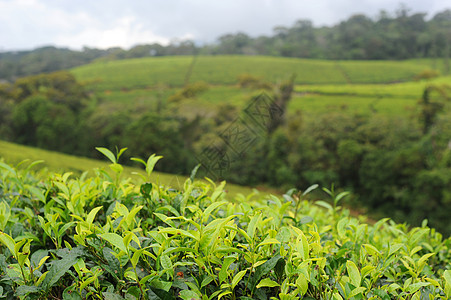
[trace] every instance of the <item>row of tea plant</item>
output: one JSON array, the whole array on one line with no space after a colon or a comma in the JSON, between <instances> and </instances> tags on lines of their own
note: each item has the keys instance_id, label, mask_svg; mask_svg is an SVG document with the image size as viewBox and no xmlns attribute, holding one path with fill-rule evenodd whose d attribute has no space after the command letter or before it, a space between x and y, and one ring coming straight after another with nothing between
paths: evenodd
<instances>
[{"instance_id":1,"label":"row of tea plant","mask_svg":"<svg viewBox=\"0 0 451 300\"><path fill-rule=\"evenodd\" d=\"M95 170L95 176L85 173L78 178L70 173L60 174L31 171L35 163L12 166L0 161L0 299L165 299L324 299L451 299L451 238L446 239L424 222L422 227L414 228L385 219L372 224L364 223L364 217L355 218L337 204L348 194L324 188L329 201L307 201L306 196L316 185L303 191L291 190L281 197L255 194L228 199L224 183L217 185L210 181L194 180L195 171L179 191L148 180L155 164L162 157L151 155L148 160L134 159L144 165L147 175L138 180L121 178L122 167L117 161L125 149L115 154L104 148L97 149L111 160L110 170Z\"/></svg>"}]
</instances>

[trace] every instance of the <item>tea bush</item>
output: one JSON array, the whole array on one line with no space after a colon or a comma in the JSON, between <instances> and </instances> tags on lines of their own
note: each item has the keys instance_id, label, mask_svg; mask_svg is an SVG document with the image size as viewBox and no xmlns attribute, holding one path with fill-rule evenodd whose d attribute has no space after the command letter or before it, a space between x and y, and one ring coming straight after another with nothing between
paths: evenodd
<instances>
[{"instance_id":1,"label":"tea bush","mask_svg":"<svg viewBox=\"0 0 451 300\"><path fill-rule=\"evenodd\" d=\"M104 148L98 148L111 162L112 177L104 169L97 169L95 176L50 173L43 176L30 170L33 165L12 167L0 161L0 298L11 299L293 299L449 299L451 295L451 238L446 239L424 222L422 227L412 228L384 218L372 225L350 216L348 211L338 206L348 193L323 189L332 201L308 201L305 196L318 186L313 186L303 191L290 190L282 198L254 194L227 199L224 181L220 184L194 180L195 171L180 190L164 187L148 181L155 165L161 157L151 155L147 161L132 158L145 166L147 176L139 184L130 179L121 179L122 167L118 162L125 148L116 155Z\"/></svg>"}]
</instances>

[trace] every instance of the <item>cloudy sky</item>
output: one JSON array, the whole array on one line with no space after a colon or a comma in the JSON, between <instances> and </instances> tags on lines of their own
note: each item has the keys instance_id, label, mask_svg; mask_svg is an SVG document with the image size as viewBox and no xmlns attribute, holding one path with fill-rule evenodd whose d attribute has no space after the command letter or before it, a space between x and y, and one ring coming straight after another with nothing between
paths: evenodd
<instances>
[{"instance_id":1,"label":"cloudy sky","mask_svg":"<svg viewBox=\"0 0 451 300\"><path fill-rule=\"evenodd\" d=\"M332 25L357 13L363 13L371 17L376 17L381 9L393 14L400 6L400 2L392 0L214 0L49 0L0 0L0 51L29 49L50 45L75 49L80 49L84 46L100 48L118 47L129 48L134 45L157 42L163 45L175 40L192 39L199 43L214 42L219 35L241 31L253 36L270 35L275 25L290 26L298 19L309 19L316 25ZM413 12L426 12L430 18L438 12L451 7L451 0L409 0L403 2Z\"/></svg>"}]
</instances>

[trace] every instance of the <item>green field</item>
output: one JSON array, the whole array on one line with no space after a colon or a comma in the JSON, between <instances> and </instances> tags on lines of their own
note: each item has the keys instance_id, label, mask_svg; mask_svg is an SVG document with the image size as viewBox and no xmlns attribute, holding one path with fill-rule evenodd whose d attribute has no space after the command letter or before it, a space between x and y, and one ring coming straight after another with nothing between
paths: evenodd
<instances>
[{"instance_id":1,"label":"green field","mask_svg":"<svg viewBox=\"0 0 451 300\"><path fill-rule=\"evenodd\" d=\"M441 61L435 62L430 59L399 61L334 61L258 56L202 56L196 57L180 56L178 57L155 57L114 61L98 62L75 68L71 71L78 79L86 84L88 89L94 91L101 104L109 110L118 110L125 109L139 112L148 109L155 109L158 105L167 104L167 99L179 91L183 85L190 65L194 65L190 79L191 83L201 81L208 83L208 90L191 99L186 99L177 105L179 110L188 116L199 115L207 117L216 112L219 104L230 104L241 108L260 91L239 88L237 82L238 76L247 73L273 83L289 78L292 74L296 74L296 88L288 110L295 114L299 110L310 115L335 110L346 110L353 113L377 113L393 115L402 115L409 114L415 109L425 87L430 84L451 84L451 76L441 77L426 81L414 81L414 77L419 73L434 66L441 70Z\"/></svg>"},{"instance_id":2,"label":"green field","mask_svg":"<svg viewBox=\"0 0 451 300\"><path fill-rule=\"evenodd\" d=\"M361 83L390 83L410 80L417 74L426 68L424 64L418 64L414 61L333 61L257 56L201 56L196 58L190 82L204 81L214 85L226 85L235 84L239 74L250 73L273 82L296 74L296 84L328 84ZM96 90L113 90L147 88L162 84L172 87L181 87L184 83L185 77L194 58L186 56L179 57L157 57L101 62L94 63L75 68L71 71L79 80L87 82Z\"/></svg>"},{"instance_id":3,"label":"green field","mask_svg":"<svg viewBox=\"0 0 451 300\"><path fill-rule=\"evenodd\" d=\"M293 111L300 110L310 114L323 113L332 110L347 110L356 113L379 113L389 115L405 115L411 113L417 109L419 100L425 88L430 85L451 84L451 75L430 80L416 81L388 84L360 84L330 85L298 85L295 89L295 94L289 106L289 110Z\"/></svg>"}]
</instances>

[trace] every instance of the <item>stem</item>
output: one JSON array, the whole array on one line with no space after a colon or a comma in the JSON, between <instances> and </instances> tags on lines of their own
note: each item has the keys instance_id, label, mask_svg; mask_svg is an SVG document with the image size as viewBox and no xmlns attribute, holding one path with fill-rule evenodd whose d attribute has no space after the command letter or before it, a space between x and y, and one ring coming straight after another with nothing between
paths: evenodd
<instances>
[{"instance_id":1,"label":"stem","mask_svg":"<svg viewBox=\"0 0 451 300\"><path fill-rule=\"evenodd\" d=\"M208 267L209 267L208 271L206 270L207 273L211 276L212 276L213 280L217 286L220 283L216 282L216 280L213 272L210 273L211 270L213 270L210 263L210 262L209 258L207 261L208 263Z\"/></svg>"},{"instance_id":2,"label":"stem","mask_svg":"<svg viewBox=\"0 0 451 300\"><path fill-rule=\"evenodd\" d=\"M27 283L27 282L24 272L23 267L21 264L20 267L23 279L25 283L26 285Z\"/></svg>"},{"instance_id":3,"label":"stem","mask_svg":"<svg viewBox=\"0 0 451 300\"><path fill-rule=\"evenodd\" d=\"M244 291L246 291L248 289L248 285L250 280L251 275L252 277L253 265L255 264L254 259L253 244L251 250L252 248L251 255L252 253L251 266L250 271L245 287ZM252 297L254 289L254 287L251 291L251 297Z\"/></svg>"},{"instance_id":4,"label":"stem","mask_svg":"<svg viewBox=\"0 0 451 300\"><path fill-rule=\"evenodd\" d=\"M134 271L136 276L138 285L142 295L142 299L146 299L145 298L144 294L145 295L141 285L139 279L136 269L136 267L134 267Z\"/></svg>"},{"instance_id":5,"label":"stem","mask_svg":"<svg viewBox=\"0 0 451 300\"><path fill-rule=\"evenodd\" d=\"M299 207L301 200L301 198L296 196L297 195L294 195L296 200L297 200L295 210L294 218L297 219L297 215L298 213Z\"/></svg>"}]
</instances>

